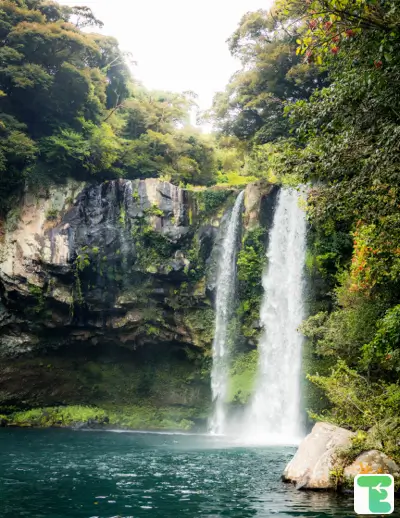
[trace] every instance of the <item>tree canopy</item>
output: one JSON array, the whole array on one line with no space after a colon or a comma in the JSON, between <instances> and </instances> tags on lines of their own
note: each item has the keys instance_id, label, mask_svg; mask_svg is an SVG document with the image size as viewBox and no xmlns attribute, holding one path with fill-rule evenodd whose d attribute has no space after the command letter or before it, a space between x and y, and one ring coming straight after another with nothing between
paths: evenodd
<instances>
[{"instance_id":1,"label":"tree canopy","mask_svg":"<svg viewBox=\"0 0 400 518\"><path fill-rule=\"evenodd\" d=\"M305 64L302 58L296 54L296 34L291 34L281 29L270 12L261 10L254 13L249 13L244 16L238 28L228 42L232 54L239 59L243 68L233 76L225 91L216 95L210 115L219 130L225 134L231 135L253 144L264 144L289 135L289 121L283 117L285 105L302 99L308 99L315 89L324 85L326 78L325 73L312 64Z\"/></svg>"},{"instance_id":2,"label":"tree canopy","mask_svg":"<svg viewBox=\"0 0 400 518\"><path fill-rule=\"evenodd\" d=\"M209 184L215 182L216 168L214 145L189 125L189 113L195 103L194 95L190 92L180 94L148 91L132 78L128 65L127 56L120 50L117 39L86 31L103 25L87 7L68 7L46 0L0 0L0 208L3 213L12 205L13 196L18 196L25 184L42 186L49 182L62 181L71 176L82 180L115 178L121 176L132 178L161 176L177 183Z\"/></svg>"}]
</instances>

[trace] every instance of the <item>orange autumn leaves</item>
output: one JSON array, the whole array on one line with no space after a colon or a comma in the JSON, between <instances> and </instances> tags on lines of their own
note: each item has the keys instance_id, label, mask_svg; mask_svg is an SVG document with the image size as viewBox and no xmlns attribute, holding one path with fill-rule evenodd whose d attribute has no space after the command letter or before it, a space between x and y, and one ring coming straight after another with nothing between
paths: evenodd
<instances>
[{"instance_id":1,"label":"orange autumn leaves","mask_svg":"<svg viewBox=\"0 0 400 518\"><path fill-rule=\"evenodd\" d=\"M359 222L356 230L353 235L354 241L354 248L350 274L351 282L350 291L354 292L363 291L369 291L374 285L371 273L371 267L370 262L371 256L376 255L379 251L370 246L371 236L373 232L372 226L363 225Z\"/></svg>"},{"instance_id":2,"label":"orange autumn leaves","mask_svg":"<svg viewBox=\"0 0 400 518\"><path fill-rule=\"evenodd\" d=\"M367 295L382 278L390 276L390 269L394 263L400 261L400 248L395 241L379 233L375 224L367 225L360 221L358 221L356 231L353 233L354 245L352 262L350 270L350 278L351 280L350 291L355 292L363 292Z\"/></svg>"}]
</instances>

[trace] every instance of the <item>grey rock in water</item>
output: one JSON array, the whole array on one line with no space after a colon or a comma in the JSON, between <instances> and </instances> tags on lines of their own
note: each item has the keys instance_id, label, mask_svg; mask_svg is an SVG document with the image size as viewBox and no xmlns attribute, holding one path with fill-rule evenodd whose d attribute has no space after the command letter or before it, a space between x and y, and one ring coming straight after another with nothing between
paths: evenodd
<instances>
[{"instance_id":1,"label":"grey rock in water","mask_svg":"<svg viewBox=\"0 0 400 518\"><path fill-rule=\"evenodd\" d=\"M328 423L320 422L315 425L312 431L301 443L294 457L286 467L282 477L284 481L293 483L300 489L330 489L334 488L334 484L330 477L330 473L333 467L336 451L340 448L344 448L351 445L351 439L355 434L349 431L334 425Z\"/></svg>"}]
</instances>

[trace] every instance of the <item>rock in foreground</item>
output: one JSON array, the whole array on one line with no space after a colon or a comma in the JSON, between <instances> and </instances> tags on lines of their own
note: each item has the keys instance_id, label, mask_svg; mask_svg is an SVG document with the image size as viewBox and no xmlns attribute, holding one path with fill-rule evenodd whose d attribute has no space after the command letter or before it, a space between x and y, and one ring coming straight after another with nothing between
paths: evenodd
<instances>
[{"instance_id":1,"label":"rock in foreground","mask_svg":"<svg viewBox=\"0 0 400 518\"><path fill-rule=\"evenodd\" d=\"M355 435L349 431L328 423L321 422L316 424L311 432L302 442L292 461L287 466L283 475L283 480L289 482L295 483L298 489L330 489L334 488L334 484L330 477L330 473L333 468L334 459L334 455L338 448L344 448L351 445L351 438Z\"/></svg>"},{"instance_id":2,"label":"rock in foreground","mask_svg":"<svg viewBox=\"0 0 400 518\"><path fill-rule=\"evenodd\" d=\"M316 424L310 434L302 441L297 452L291 462L287 466L282 477L284 481L295 483L297 489L337 489L338 485L352 484L352 479L359 474L392 474L396 479L400 474L400 468L393 460L384 453L375 449L363 452L347 467L338 455L340 450L345 450L353 445L352 440L354 433L334 425L322 422ZM336 470L337 477L330 476Z\"/></svg>"}]
</instances>

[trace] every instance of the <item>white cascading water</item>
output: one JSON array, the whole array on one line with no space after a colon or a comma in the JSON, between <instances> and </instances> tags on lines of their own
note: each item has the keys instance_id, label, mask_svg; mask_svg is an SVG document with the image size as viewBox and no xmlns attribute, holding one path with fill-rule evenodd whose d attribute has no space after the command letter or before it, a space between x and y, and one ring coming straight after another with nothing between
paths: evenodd
<instances>
[{"instance_id":1,"label":"white cascading water","mask_svg":"<svg viewBox=\"0 0 400 518\"><path fill-rule=\"evenodd\" d=\"M268 266L263 275L264 296L260 316L263 332L258 345L259 355L258 372L255 389L246 420L246 435L249 442L269 444L295 444L301 439L302 433L300 405L300 385L302 342L302 336L297 330L304 318L303 285L304 279L303 274L306 250L306 220L304 211L298 206L302 195L295 190L282 189L279 194L269 241L268 256Z\"/></svg>"},{"instance_id":2,"label":"white cascading water","mask_svg":"<svg viewBox=\"0 0 400 518\"><path fill-rule=\"evenodd\" d=\"M231 317L235 292L237 243L240 226L244 194L244 190L237 198L231 214L228 228L223 243L222 252L219 259L217 281L215 334L213 344L213 362L211 376L211 383L213 402L213 414L210 421L210 432L214 434L225 434L226 416L226 407L225 402L227 394L229 370L228 327Z\"/></svg>"}]
</instances>

